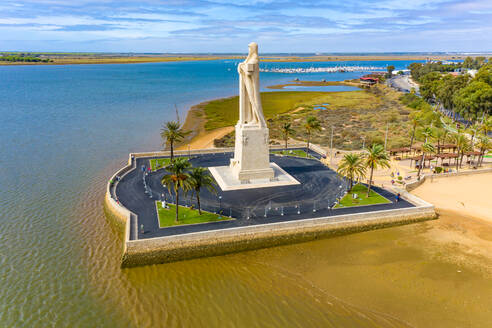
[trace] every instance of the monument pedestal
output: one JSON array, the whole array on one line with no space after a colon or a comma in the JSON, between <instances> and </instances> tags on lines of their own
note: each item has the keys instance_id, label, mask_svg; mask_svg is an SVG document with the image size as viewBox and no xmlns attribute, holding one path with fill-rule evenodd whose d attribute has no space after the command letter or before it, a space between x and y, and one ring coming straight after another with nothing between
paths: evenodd
<instances>
[{"instance_id":1,"label":"monument pedestal","mask_svg":"<svg viewBox=\"0 0 492 328\"><path fill-rule=\"evenodd\" d=\"M235 178L241 181L245 181L261 179L268 179L272 180L275 176L274 170L270 167L269 158L269 133L267 127L262 127L256 124L244 124L238 123L235 128L236 133L234 157L230 163L230 168Z\"/></svg>"}]
</instances>

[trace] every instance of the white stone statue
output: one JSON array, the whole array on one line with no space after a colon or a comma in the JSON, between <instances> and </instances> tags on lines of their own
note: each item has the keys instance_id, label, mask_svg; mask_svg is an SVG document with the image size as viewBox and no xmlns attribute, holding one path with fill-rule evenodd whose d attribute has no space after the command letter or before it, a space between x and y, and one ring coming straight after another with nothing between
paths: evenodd
<instances>
[{"instance_id":1,"label":"white stone statue","mask_svg":"<svg viewBox=\"0 0 492 328\"><path fill-rule=\"evenodd\" d=\"M258 46L254 42L249 44L249 53L245 61L238 65L238 72L240 76L239 119L236 128L236 136L234 158L231 160L230 167L236 179L243 181L259 179L274 179L274 170L270 167L269 158L269 137L268 128L263 113L260 95L259 74L259 65Z\"/></svg>"},{"instance_id":2,"label":"white stone statue","mask_svg":"<svg viewBox=\"0 0 492 328\"><path fill-rule=\"evenodd\" d=\"M240 81L239 85L240 89L240 115L239 122L242 124L246 124L257 125L261 127L266 127L266 123L263 114L260 96L259 71L259 65L258 46L255 42L249 43L249 53L245 61L238 65L238 70L240 77Z\"/></svg>"}]
</instances>

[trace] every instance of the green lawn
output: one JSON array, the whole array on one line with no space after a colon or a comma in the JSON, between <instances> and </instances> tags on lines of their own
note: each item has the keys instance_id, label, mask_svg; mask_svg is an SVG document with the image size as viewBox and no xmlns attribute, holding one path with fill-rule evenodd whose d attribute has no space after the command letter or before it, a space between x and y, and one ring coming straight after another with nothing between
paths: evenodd
<instances>
[{"instance_id":1,"label":"green lawn","mask_svg":"<svg viewBox=\"0 0 492 328\"><path fill-rule=\"evenodd\" d=\"M162 202L158 201L156 203L158 214L159 224L161 228L166 227L180 225L202 223L218 221L225 220L229 220L230 218L216 214L208 212L202 211L202 215L199 215L198 210L185 207L179 205L179 221L177 224L175 221L175 205L171 204L166 204L169 206L169 210L162 207Z\"/></svg>"},{"instance_id":2,"label":"green lawn","mask_svg":"<svg viewBox=\"0 0 492 328\"><path fill-rule=\"evenodd\" d=\"M160 158L158 159L151 159L150 162L151 170L154 171L161 168L166 166L170 164L170 158ZM178 157L181 158L189 159L188 157Z\"/></svg>"},{"instance_id":3,"label":"green lawn","mask_svg":"<svg viewBox=\"0 0 492 328\"><path fill-rule=\"evenodd\" d=\"M278 154L289 156L308 157L308 156L308 154L303 150L296 149L294 150L288 150L274 151L271 153ZM309 156L309 157L313 157L311 156Z\"/></svg>"},{"instance_id":4,"label":"green lawn","mask_svg":"<svg viewBox=\"0 0 492 328\"><path fill-rule=\"evenodd\" d=\"M335 208L339 208L355 206L368 205L389 203L391 202L371 189L369 198L367 196L367 188L365 185L357 184L352 188L351 192L347 193L341 200L340 203L335 206ZM355 192L357 195L357 199L353 199L353 195Z\"/></svg>"}]
</instances>

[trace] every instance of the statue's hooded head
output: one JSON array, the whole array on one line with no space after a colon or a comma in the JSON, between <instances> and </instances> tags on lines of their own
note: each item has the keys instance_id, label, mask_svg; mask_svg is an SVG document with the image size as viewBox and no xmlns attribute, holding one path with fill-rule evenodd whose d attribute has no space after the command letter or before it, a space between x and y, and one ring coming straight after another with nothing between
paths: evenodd
<instances>
[{"instance_id":1,"label":"statue's hooded head","mask_svg":"<svg viewBox=\"0 0 492 328\"><path fill-rule=\"evenodd\" d=\"M253 42L252 42L248 45L249 47L249 54L257 54L258 52L258 47L257 43Z\"/></svg>"}]
</instances>

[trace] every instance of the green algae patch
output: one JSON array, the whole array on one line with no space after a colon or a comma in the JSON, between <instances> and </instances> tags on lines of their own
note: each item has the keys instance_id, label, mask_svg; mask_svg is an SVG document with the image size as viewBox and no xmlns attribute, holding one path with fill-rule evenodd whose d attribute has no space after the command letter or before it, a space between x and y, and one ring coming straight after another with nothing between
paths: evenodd
<instances>
[{"instance_id":1,"label":"green algae patch","mask_svg":"<svg viewBox=\"0 0 492 328\"><path fill-rule=\"evenodd\" d=\"M202 210L202 214L200 215L197 209L194 209L182 206L179 206L179 213L178 222L175 221L175 213L176 205L172 204L167 204L166 208L162 208L162 202L158 201L156 205L158 216L159 224L160 228L163 228L172 226L193 224L213 222L230 220L231 218L221 215L209 212L207 212Z\"/></svg>"}]
</instances>

